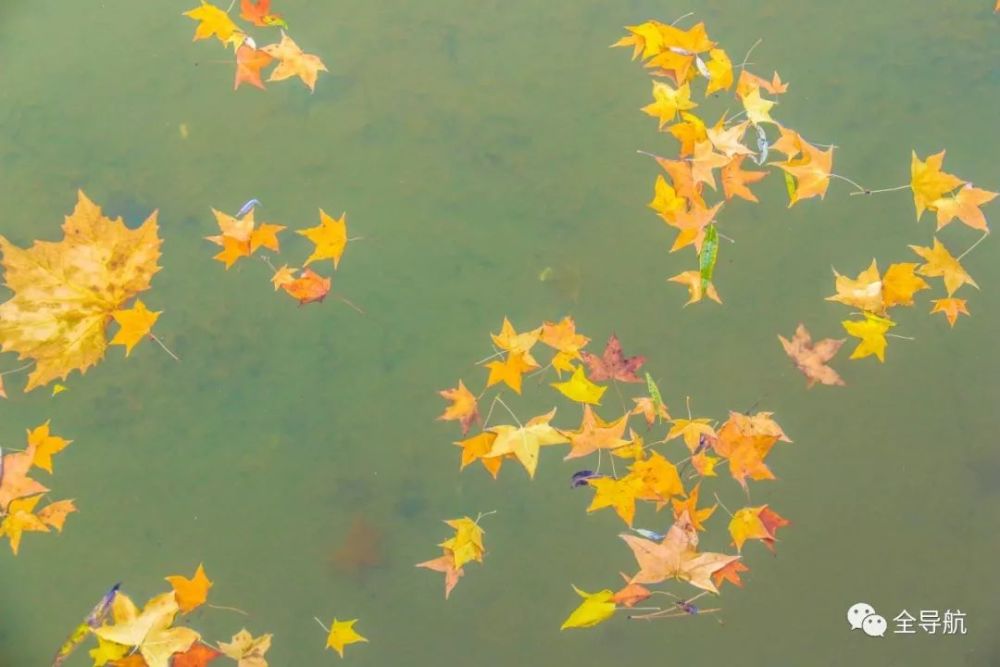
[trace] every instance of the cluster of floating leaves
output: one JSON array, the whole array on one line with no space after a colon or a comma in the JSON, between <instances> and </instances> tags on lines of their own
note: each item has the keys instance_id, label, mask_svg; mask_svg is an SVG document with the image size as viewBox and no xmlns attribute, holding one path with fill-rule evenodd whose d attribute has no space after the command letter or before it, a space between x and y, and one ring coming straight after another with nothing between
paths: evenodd
<instances>
[{"instance_id":1,"label":"cluster of floating leaves","mask_svg":"<svg viewBox=\"0 0 1000 667\"><path fill-rule=\"evenodd\" d=\"M200 563L191 579L180 574L165 577L172 590L151 597L140 609L117 583L103 596L57 651L52 667L58 667L80 646L93 640L95 645L88 651L94 667L203 667L219 658L228 658L240 667L267 667L267 655L272 643L272 634L253 635L243 627L228 641L207 642L199 632L188 625L191 621L185 618L182 626L177 621L203 606L249 615L237 608L208 604L208 593L213 584ZM335 650L342 656L345 645L368 641L352 628L358 620L340 621L334 619L329 629L317 619L327 633L327 646Z\"/></svg>"},{"instance_id":2,"label":"cluster of floating leaves","mask_svg":"<svg viewBox=\"0 0 1000 667\"><path fill-rule=\"evenodd\" d=\"M38 505L50 490L27 474L34 468L44 470L51 475L53 471L52 457L73 442L50 433L49 422L45 423L27 432L27 448L21 451L10 451L0 454L0 538L7 537L14 556L18 554L22 535L26 532L49 532L52 527L61 533L68 514L77 511L73 500L49 501L39 509Z\"/></svg>"},{"instance_id":3,"label":"cluster of floating leaves","mask_svg":"<svg viewBox=\"0 0 1000 667\"><path fill-rule=\"evenodd\" d=\"M650 206L667 225L677 230L671 253L692 245L698 257L698 269L681 272L667 280L687 286L690 304L707 298L722 303L713 281L721 235L717 229L717 214L735 198L755 203L759 201L749 186L765 178L769 172L743 168L748 161L758 166L773 164L784 171L792 205L807 198L825 196L832 160L832 146L823 151L773 119L770 111L777 103L773 97L785 93L788 88L776 71L769 81L750 72L744 62L734 66L727 52L710 39L702 22L687 30L653 20L627 28L629 34L612 46L633 47L633 59L640 58L651 75L653 102L641 110L657 119L659 130L674 136L678 145L675 159L640 151L654 158L665 173L657 176ZM731 116L723 114L712 126L692 111L700 106L692 97L698 79L704 79L703 101L716 94L734 88L743 110ZM714 193L718 188L717 174L721 182L724 199L713 204L706 203L706 185ZM771 150L786 154L784 162L766 163Z\"/></svg>"},{"instance_id":4,"label":"cluster of floating leaves","mask_svg":"<svg viewBox=\"0 0 1000 667\"><path fill-rule=\"evenodd\" d=\"M308 268L311 263L326 260L332 261L334 269L339 268L339 263L349 241L358 239L349 239L347 234L346 213L335 219L320 208L319 213L320 221L318 225L296 231L313 244L313 250L300 269L285 264L278 268L266 256L260 255L273 272L271 280L275 290L281 290L298 301L300 305L323 301L331 290L331 278L323 276ZM214 258L224 264L227 270L242 258L252 256L261 248L279 254L280 246L278 235L286 226L270 223L257 223L254 219L254 211L259 202L253 198L234 216L212 209L220 230L219 234L205 238L223 249ZM355 305L340 295L335 296L356 309Z\"/></svg>"},{"instance_id":5,"label":"cluster of floating leaves","mask_svg":"<svg viewBox=\"0 0 1000 667\"><path fill-rule=\"evenodd\" d=\"M600 355L587 351L590 338L578 332L571 316L556 322L546 322L531 330L518 332L505 317L500 332L492 335L495 352L481 363L488 372L483 390L475 395L461 379L455 387L439 392L450 403L438 419L459 422L464 438L456 443L461 449L460 468L479 462L496 480L505 461L517 461L534 478L543 448L568 444L564 460L596 458L595 466L575 472L570 479L570 487L589 487L594 493L587 512L612 508L632 532L620 536L632 551L640 571L625 578L624 588L593 593L578 592L585 600L562 627L585 627L608 619L617 609L630 608L655 595L674 596L670 605L648 608L636 618L665 618L699 611L692 598L646 586L676 579L701 590L696 596L718 593L723 580L741 586L740 572L749 571L739 555L746 541L756 539L773 549L776 530L788 522L766 505L752 506L749 497L749 481L775 479L766 459L777 441L791 442L769 412L733 412L721 423L706 417L672 417L654 378L648 372L640 375L646 359L625 354L618 338L612 334ZM699 536L721 502L702 507L702 483L717 477L723 464L746 495L746 505L731 513L727 531L737 552L730 554L698 551ZM540 385L548 374L559 376L549 386L580 410L579 427L554 425L557 407L524 421L518 417L503 398L503 387L520 395L528 377L532 386ZM479 522L466 518L448 523L457 531L438 560L419 564L446 573L446 598L457 583L463 563L480 559L484 552ZM635 526L637 506L672 509L673 520L664 533ZM607 421L597 412L610 386L617 416ZM536 344L552 352L545 364L537 358ZM503 410L514 423L496 423L494 416ZM479 405L490 405L483 418Z\"/></svg>"},{"instance_id":6,"label":"cluster of floating leaves","mask_svg":"<svg viewBox=\"0 0 1000 667\"><path fill-rule=\"evenodd\" d=\"M264 90L265 86L261 77L263 69L277 63L271 71L267 81L272 82L298 77L312 92L315 88L319 71L329 71L318 56L305 53L284 31L289 27L281 16L270 12L270 0L240 0L241 10L240 17L257 28L282 27L280 42L258 47L248 31L237 25L230 16L229 12L202 0L201 5L183 14L199 22L194 35L194 40L216 38L226 47L232 46L235 51L235 66L234 91L244 82ZM236 5L234 0L229 9Z\"/></svg>"}]
</instances>

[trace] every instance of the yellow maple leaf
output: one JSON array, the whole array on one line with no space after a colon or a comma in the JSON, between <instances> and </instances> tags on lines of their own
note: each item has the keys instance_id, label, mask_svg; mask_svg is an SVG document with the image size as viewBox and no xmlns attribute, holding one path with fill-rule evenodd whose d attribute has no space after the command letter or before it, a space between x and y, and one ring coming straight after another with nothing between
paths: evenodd
<instances>
[{"instance_id":1,"label":"yellow maple leaf","mask_svg":"<svg viewBox=\"0 0 1000 667\"><path fill-rule=\"evenodd\" d=\"M112 317L121 327L109 344L114 344L126 346L126 357L130 354L132 348L141 340L150 334L150 330L157 320L162 311L150 311L141 300L136 299L131 309L116 310L112 313Z\"/></svg>"},{"instance_id":2,"label":"yellow maple leaf","mask_svg":"<svg viewBox=\"0 0 1000 667\"><path fill-rule=\"evenodd\" d=\"M692 453L698 448L702 436L714 437L716 433L714 429L710 424L711 419L705 418L699 418L685 419L681 418L672 420L672 426L665 439L668 440L681 436L689 449Z\"/></svg>"},{"instance_id":3,"label":"yellow maple leaf","mask_svg":"<svg viewBox=\"0 0 1000 667\"><path fill-rule=\"evenodd\" d=\"M699 106L690 100L690 86L686 83L675 89L668 84L660 81L653 81L653 94L654 102L642 108L646 114L658 119L660 129L675 118L678 112L694 108Z\"/></svg>"},{"instance_id":4,"label":"yellow maple leaf","mask_svg":"<svg viewBox=\"0 0 1000 667\"><path fill-rule=\"evenodd\" d=\"M953 295L956 290L964 284L969 284L978 289L978 285L964 269L957 258L953 257L944 245L935 236L932 248L913 245L908 246L924 259L925 263L918 268L916 273L929 277L942 277L949 297Z\"/></svg>"},{"instance_id":5,"label":"yellow maple leaf","mask_svg":"<svg viewBox=\"0 0 1000 667\"><path fill-rule=\"evenodd\" d=\"M199 633L187 627L171 627L179 607L173 592L161 594L149 600L140 613L128 596L118 592L112 603L113 624L94 629L94 634L103 639L136 648L149 667L168 667L172 653L187 651L200 637Z\"/></svg>"},{"instance_id":6,"label":"yellow maple leaf","mask_svg":"<svg viewBox=\"0 0 1000 667\"><path fill-rule=\"evenodd\" d=\"M706 96L718 91L729 89L733 83L733 68L732 63L726 52L721 49L711 49L709 52L710 59L706 64L706 68L709 74L709 81L705 93Z\"/></svg>"},{"instance_id":7,"label":"yellow maple leaf","mask_svg":"<svg viewBox=\"0 0 1000 667\"><path fill-rule=\"evenodd\" d=\"M741 98L746 114L748 120L755 125L763 123L768 123L777 124L770 115L770 110L777 102L760 97L760 88L755 88Z\"/></svg>"},{"instance_id":8,"label":"yellow maple leaf","mask_svg":"<svg viewBox=\"0 0 1000 667\"><path fill-rule=\"evenodd\" d=\"M795 189L791 192L789 207L801 200L818 196L823 199L828 186L832 169L833 148L822 151L808 143L800 140L798 145L803 154L799 157L775 164L795 179Z\"/></svg>"},{"instance_id":9,"label":"yellow maple leaf","mask_svg":"<svg viewBox=\"0 0 1000 667\"><path fill-rule=\"evenodd\" d=\"M567 397L576 402L599 405L602 396L608 387L595 384L586 377L583 366L577 366L573 371L572 375L568 381L550 384Z\"/></svg>"},{"instance_id":10,"label":"yellow maple leaf","mask_svg":"<svg viewBox=\"0 0 1000 667\"><path fill-rule=\"evenodd\" d=\"M889 266L882 279L882 294L885 307L888 308L897 305L913 305L913 296L916 292L930 287L927 282L915 274L918 265L914 263L894 263Z\"/></svg>"},{"instance_id":11,"label":"yellow maple leaf","mask_svg":"<svg viewBox=\"0 0 1000 667\"><path fill-rule=\"evenodd\" d=\"M921 161L914 150L911 157L911 184L918 221L925 209L935 210L933 203L944 195L962 185L964 181L951 174L941 171L945 154L944 150L936 154L928 156L927 161Z\"/></svg>"},{"instance_id":12,"label":"yellow maple leaf","mask_svg":"<svg viewBox=\"0 0 1000 667\"><path fill-rule=\"evenodd\" d=\"M643 488L642 480L636 475L629 474L619 479L601 476L588 480L588 484L595 489L595 494L586 511L590 512L609 507L613 508L618 516L628 525L632 526L634 518L636 500Z\"/></svg>"},{"instance_id":13,"label":"yellow maple leaf","mask_svg":"<svg viewBox=\"0 0 1000 667\"><path fill-rule=\"evenodd\" d=\"M33 451L32 464L47 471L50 475L53 471L52 466L52 455L65 449L72 441L50 434L49 423L47 420L45 423L27 432L28 451Z\"/></svg>"},{"instance_id":14,"label":"yellow maple leaf","mask_svg":"<svg viewBox=\"0 0 1000 667\"><path fill-rule=\"evenodd\" d=\"M305 267L315 261L331 258L336 269L348 242L345 212L338 220L333 218L320 209L320 224L314 227L300 230L297 233L309 239L314 245L314 250L305 263Z\"/></svg>"},{"instance_id":15,"label":"yellow maple leaf","mask_svg":"<svg viewBox=\"0 0 1000 667\"><path fill-rule=\"evenodd\" d=\"M342 658L344 655L344 647L350 644L361 642L368 642L368 639L360 635L353 627L358 619L354 619L345 621L338 621L335 617L331 624L330 630L327 638L326 647L336 650Z\"/></svg>"},{"instance_id":16,"label":"yellow maple leaf","mask_svg":"<svg viewBox=\"0 0 1000 667\"><path fill-rule=\"evenodd\" d=\"M549 424L557 411L554 409L548 413L534 417L522 426L501 425L488 429L497 435L488 456L499 456L509 454L513 454L527 471L530 477L534 476L538 463L540 447L545 446L566 443L568 438Z\"/></svg>"},{"instance_id":17,"label":"yellow maple leaf","mask_svg":"<svg viewBox=\"0 0 1000 667\"><path fill-rule=\"evenodd\" d=\"M198 7L183 13L183 15L199 22L194 35L193 41L210 38L214 35L225 44L232 41L233 35L241 32L225 11L213 5L202 0L202 4Z\"/></svg>"},{"instance_id":18,"label":"yellow maple leaf","mask_svg":"<svg viewBox=\"0 0 1000 667\"><path fill-rule=\"evenodd\" d=\"M883 313L885 309L882 293L883 283L880 277L876 261L874 259L868 269L859 273L856 279L841 275L834 268L836 294L825 299L829 301L833 301L857 307L863 310L878 313Z\"/></svg>"},{"instance_id":19,"label":"yellow maple leaf","mask_svg":"<svg viewBox=\"0 0 1000 667\"><path fill-rule=\"evenodd\" d=\"M22 532L48 532L49 528L34 512L35 507L41 499L41 495L17 498L10 502L0 524L0 537L5 536L9 538L11 549L15 556L18 552Z\"/></svg>"},{"instance_id":20,"label":"yellow maple leaf","mask_svg":"<svg viewBox=\"0 0 1000 667\"><path fill-rule=\"evenodd\" d=\"M579 628L591 627L609 619L615 613L616 605L614 598L614 593L608 588L595 593L588 593L574 586L574 591L584 600L569 616L564 622L560 629Z\"/></svg>"},{"instance_id":21,"label":"yellow maple leaf","mask_svg":"<svg viewBox=\"0 0 1000 667\"><path fill-rule=\"evenodd\" d=\"M949 196L934 200L929 206L937 211L937 229L939 230L950 223L956 217L969 227L986 232L988 231L988 225L980 207L996 198L998 193L984 190L968 184L960 188L954 196Z\"/></svg>"},{"instance_id":22,"label":"yellow maple leaf","mask_svg":"<svg viewBox=\"0 0 1000 667\"><path fill-rule=\"evenodd\" d=\"M764 506L758 507L746 507L736 511L730 520L728 528L738 551L742 550L743 545L747 539L761 539L770 537L771 533L766 528L759 515Z\"/></svg>"},{"instance_id":23,"label":"yellow maple leaf","mask_svg":"<svg viewBox=\"0 0 1000 667\"><path fill-rule=\"evenodd\" d=\"M849 335L859 338L860 342L850 356L851 360L873 355L877 357L880 362L884 362L884 354L887 343L885 336L889 329L895 326L895 322L887 318L879 316L865 311L863 320L846 320L841 323Z\"/></svg>"},{"instance_id":24,"label":"yellow maple leaf","mask_svg":"<svg viewBox=\"0 0 1000 667\"><path fill-rule=\"evenodd\" d=\"M537 364L530 364L525 361L525 354L520 352L511 352L501 361L492 361L486 365L490 372L487 382L487 388L502 381L517 393L521 394L522 377L523 373L537 368Z\"/></svg>"},{"instance_id":25,"label":"yellow maple leaf","mask_svg":"<svg viewBox=\"0 0 1000 667\"><path fill-rule=\"evenodd\" d=\"M112 314L136 294L149 288L152 276L161 268L156 264L160 254L155 210L137 229L129 229L121 218L113 220L103 216L100 209L80 191L76 207L63 226L64 238L58 242L37 241L28 249L19 248L0 235L6 285L15 294L0 306L0 345L3 351L13 351L36 362L24 391L64 378L74 370L85 371L103 358L107 345L105 331Z\"/></svg>"},{"instance_id":26,"label":"yellow maple leaf","mask_svg":"<svg viewBox=\"0 0 1000 667\"><path fill-rule=\"evenodd\" d=\"M460 568L466 563L474 560L481 562L485 553L483 541L484 530L471 517L463 517L459 519L446 520L445 523L455 530L455 535L438 545L452 553L455 568Z\"/></svg>"},{"instance_id":27,"label":"yellow maple leaf","mask_svg":"<svg viewBox=\"0 0 1000 667\"><path fill-rule=\"evenodd\" d=\"M699 302L706 296L716 302L721 304L722 300L719 296L713 283L709 280L704 287L700 272L696 270L689 270L668 278L668 282L675 282L687 286L689 293L689 299L684 306Z\"/></svg>"},{"instance_id":28,"label":"yellow maple leaf","mask_svg":"<svg viewBox=\"0 0 1000 667\"><path fill-rule=\"evenodd\" d=\"M275 292L286 285L295 281L295 274L296 268L284 265L275 272L271 279Z\"/></svg>"},{"instance_id":29,"label":"yellow maple leaf","mask_svg":"<svg viewBox=\"0 0 1000 667\"><path fill-rule=\"evenodd\" d=\"M692 154L695 144L707 138L707 129L704 122L696 115L688 112L681 112L682 121L670 126L668 130L681 144L679 152L679 157L684 157Z\"/></svg>"},{"instance_id":30,"label":"yellow maple leaf","mask_svg":"<svg viewBox=\"0 0 1000 667\"><path fill-rule=\"evenodd\" d=\"M201 605L207 600L208 590L212 587L213 583L206 575L203 564L199 564L193 577L189 579L180 575L173 575L165 578L173 588L175 597L181 612L186 614Z\"/></svg>"}]
</instances>

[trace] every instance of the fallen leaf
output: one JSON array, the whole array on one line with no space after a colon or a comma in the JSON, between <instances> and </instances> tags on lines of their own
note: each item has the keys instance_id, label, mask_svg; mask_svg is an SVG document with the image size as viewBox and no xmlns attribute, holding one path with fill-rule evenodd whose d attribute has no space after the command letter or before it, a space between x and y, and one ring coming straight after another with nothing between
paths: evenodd
<instances>
[{"instance_id":1,"label":"fallen leaf","mask_svg":"<svg viewBox=\"0 0 1000 667\"><path fill-rule=\"evenodd\" d=\"M779 335L779 339L787 355L795 362L796 366L807 378L807 388L811 388L816 382L826 385L837 385L844 386L844 382L837 372L826 364L837 354L845 339L827 338L819 341L814 344L809 333L804 324L799 323L794 335L790 341Z\"/></svg>"},{"instance_id":2,"label":"fallen leaf","mask_svg":"<svg viewBox=\"0 0 1000 667\"><path fill-rule=\"evenodd\" d=\"M344 647L351 644L362 642L368 642L368 640L355 631L353 626L356 624L358 619L354 619L345 621L338 621L335 617L332 622L325 646L336 651L342 658L344 655Z\"/></svg>"},{"instance_id":3,"label":"fallen leaf","mask_svg":"<svg viewBox=\"0 0 1000 667\"><path fill-rule=\"evenodd\" d=\"M265 90L265 86L261 78L261 70L272 62L273 58L266 52L244 43L237 48L236 55L236 66L233 89L237 90L242 83L246 83Z\"/></svg>"},{"instance_id":4,"label":"fallen leaf","mask_svg":"<svg viewBox=\"0 0 1000 667\"><path fill-rule=\"evenodd\" d=\"M700 271L694 270L689 270L681 273L667 279L670 282L676 282L684 285L688 288L689 294L689 299L684 306L699 302L705 296L718 303L723 303L714 286L710 281L703 289Z\"/></svg>"},{"instance_id":5,"label":"fallen leaf","mask_svg":"<svg viewBox=\"0 0 1000 667\"><path fill-rule=\"evenodd\" d=\"M456 420L460 422L463 436L467 433L472 423L479 419L479 413L476 398L465 386L460 379L456 388L439 391L439 395L451 403L438 418L438 420Z\"/></svg>"},{"instance_id":6,"label":"fallen leaf","mask_svg":"<svg viewBox=\"0 0 1000 667\"><path fill-rule=\"evenodd\" d=\"M969 183L958 190L954 196L943 197L930 203L930 208L937 211L937 229L939 230L950 223L955 217L971 228L987 232L988 226L980 207L996 198L999 193L988 191L974 187Z\"/></svg>"},{"instance_id":7,"label":"fallen leaf","mask_svg":"<svg viewBox=\"0 0 1000 667\"><path fill-rule=\"evenodd\" d=\"M265 634L255 638L244 628L233 636L230 642L218 642L218 647L223 654L237 661L237 667L267 667L267 662L264 657L271 646L272 634Z\"/></svg>"},{"instance_id":8,"label":"fallen leaf","mask_svg":"<svg viewBox=\"0 0 1000 667\"><path fill-rule=\"evenodd\" d=\"M177 653L172 656L171 667L204 667L223 654L212 647L197 641L186 651L182 653Z\"/></svg>"},{"instance_id":9,"label":"fallen leaf","mask_svg":"<svg viewBox=\"0 0 1000 667\"><path fill-rule=\"evenodd\" d=\"M753 194L747 186L764 178L768 172L758 171L746 171L741 169L741 165L746 156L736 155L721 169L721 179L726 200L730 200L735 196L739 197L752 202L759 202L758 198Z\"/></svg>"},{"instance_id":10,"label":"fallen leaf","mask_svg":"<svg viewBox=\"0 0 1000 667\"><path fill-rule=\"evenodd\" d=\"M126 357L130 354L132 348L140 341L150 335L150 330L157 320L162 311L150 311L140 299L136 299L131 308L116 310L110 314L119 325L120 329L109 343L113 345L122 345L126 347Z\"/></svg>"},{"instance_id":11,"label":"fallen leaf","mask_svg":"<svg viewBox=\"0 0 1000 667\"><path fill-rule=\"evenodd\" d=\"M585 376L583 366L576 366L569 381L553 383L550 385L570 399L580 403L599 405L600 400L607 388L593 383Z\"/></svg>"},{"instance_id":12,"label":"fallen leaf","mask_svg":"<svg viewBox=\"0 0 1000 667\"><path fill-rule=\"evenodd\" d=\"M840 274L834 269L836 280L835 288L837 293L825 299L856 307L862 310L880 314L884 313L886 306L882 297L883 284L879 274L876 261L874 259L868 269L859 273L855 280Z\"/></svg>"},{"instance_id":13,"label":"fallen leaf","mask_svg":"<svg viewBox=\"0 0 1000 667\"><path fill-rule=\"evenodd\" d=\"M168 667L170 656L174 653L187 651L201 636L192 629L184 627L170 627L179 608L173 592L163 594L150 599L140 613L130 598L119 592L115 596L112 606L113 624L100 626L93 631L97 636L109 641L137 648L142 657L150 667Z\"/></svg>"},{"instance_id":14,"label":"fallen leaf","mask_svg":"<svg viewBox=\"0 0 1000 667\"><path fill-rule=\"evenodd\" d=\"M958 318L959 314L970 315L966 305L967 303L965 299L951 297L932 301L933 305L931 313L943 313L949 322L949 325L953 327Z\"/></svg>"},{"instance_id":15,"label":"fallen leaf","mask_svg":"<svg viewBox=\"0 0 1000 667\"><path fill-rule=\"evenodd\" d=\"M49 426L51 422L47 421L34 429L27 431L28 451L33 451L32 464L52 474L52 456L66 448L72 441L51 434Z\"/></svg>"},{"instance_id":16,"label":"fallen leaf","mask_svg":"<svg viewBox=\"0 0 1000 667\"><path fill-rule=\"evenodd\" d=\"M964 184L964 181L951 174L941 171L945 154L945 150L929 156L925 161L921 161L913 150L911 160L911 189L913 194L917 220L927 208L934 210L934 202L942 198L944 194L953 190Z\"/></svg>"},{"instance_id":17,"label":"fallen leaf","mask_svg":"<svg viewBox=\"0 0 1000 667\"><path fill-rule=\"evenodd\" d=\"M297 75L310 90L314 91L319 71L328 71L325 65L318 56L304 53L292 39L282 30L281 43L264 46L261 50L280 61L269 76L268 81L280 81Z\"/></svg>"},{"instance_id":18,"label":"fallen leaf","mask_svg":"<svg viewBox=\"0 0 1000 667\"><path fill-rule=\"evenodd\" d=\"M157 263L160 254L155 211L139 228L129 229L121 218L112 220L103 216L100 209L80 191L76 207L63 226L64 237L59 243L36 241L29 250L19 248L0 235L6 284L14 295L0 306L0 345L3 351L16 351L21 359L29 358L36 361L24 391L64 378L73 370L85 371L102 359L107 346L105 331L112 314L135 295L149 288L152 277L160 268Z\"/></svg>"},{"instance_id":19,"label":"fallen leaf","mask_svg":"<svg viewBox=\"0 0 1000 667\"><path fill-rule=\"evenodd\" d=\"M331 258L336 269L348 242L345 212L338 220L333 218L320 209L320 225L298 231L297 233L309 239L314 245L314 250L305 263L305 267L315 261Z\"/></svg>"},{"instance_id":20,"label":"fallen leaf","mask_svg":"<svg viewBox=\"0 0 1000 667\"><path fill-rule=\"evenodd\" d=\"M187 613L200 606L206 602L208 593L213 584L206 575L203 564L199 564L191 580L181 575L173 575L165 578L171 585L181 613Z\"/></svg>"},{"instance_id":21,"label":"fallen leaf","mask_svg":"<svg viewBox=\"0 0 1000 667\"><path fill-rule=\"evenodd\" d=\"M627 426L629 414L626 413L613 422L606 422L594 412L590 405L585 405L580 427L575 431L565 431L564 435L568 437L571 448L570 452L564 457L566 460L586 456L601 449L614 449L628 444L622 437Z\"/></svg>"},{"instance_id":22,"label":"fallen leaf","mask_svg":"<svg viewBox=\"0 0 1000 667\"><path fill-rule=\"evenodd\" d=\"M22 532L49 532L49 527L33 512L42 496L37 494L36 496L22 497L12 501L6 506L6 511L0 524L0 537L7 536L9 540L12 552L16 557L18 553Z\"/></svg>"},{"instance_id":23,"label":"fallen leaf","mask_svg":"<svg viewBox=\"0 0 1000 667\"><path fill-rule=\"evenodd\" d=\"M331 279L320 275L308 268L304 268L300 273L299 277L284 283L280 286L287 294L299 301L300 305L317 302L322 302L331 289Z\"/></svg>"},{"instance_id":24,"label":"fallen leaf","mask_svg":"<svg viewBox=\"0 0 1000 667\"><path fill-rule=\"evenodd\" d=\"M885 308L901 305L913 306L913 296L916 292L930 287L927 282L915 275L915 271L919 265L915 263L894 263L888 267L882 279L882 294Z\"/></svg>"},{"instance_id":25,"label":"fallen leaf","mask_svg":"<svg viewBox=\"0 0 1000 667\"><path fill-rule=\"evenodd\" d=\"M654 102L642 108L644 113L658 119L660 129L675 118L679 112L691 109L699 106L690 100L690 87L686 83L675 89L668 84L658 81L653 81L653 94Z\"/></svg>"},{"instance_id":26,"label":"fallen leaf","mask_svg":"<svg viewBox=\"0 0 1000 667\"><path fill-rule=\"evenodd\" d=\"M958 259L954 258L943 244L935 236L932 248L910 245L911 249L925 260L924 264L919 267L916 272L920 275L928 277L942 277L949 297L953 295L956 290L964 284L969 284L978 289L978 285L964 269Z\"/></svg>"},{"instance_id":27,"label":"fallen leaf","mask_svg":"<svg viewBox=\"0 0 1000 667\"><path fill-rule=\"evenodd\" d=\"M597 356L585 351L580 353L589 370L591 379L595 381L615 381L640 383L644 381L636 373L645 362L645 357L641 356L625 357L620 342L616 335L612 334L609 338L601 357Z\"/></svg>"},{"instance_id":28,"label":"fallen leaf","mask_svg":"<svg viewBox=\"0 0 1000 667\"><path fill-rule=\"evenodd\" d=\"M859 321L846 320L841 323L849 335L859 338L860 342L850 356L852 360L874 355L880 362L884 362L884 354L886 346L885 333L896 324L889 319L865 311L864 319Z\"/></svg>"},{"instance_id":29,"label":"fallen leaf","mask_svg":"<svg viewBox=\"0 0 1000 667\"><path fill-rule=\"evenodd\" d=\"M609 588L595 593L588 593L573 586L574 591L584 600L569 616L564 622L560 629L581 628L591 627L607 620L613 615L616 607L614 599L614 594Z\"/></svg>"},{"instance_id":30,"label":"fallen leaf","mask_svg":"<svg viewBox=\"0 0 1000 667\"><path fill-rule=\"evenodd\" d=\"M192 41L209 38L214 35L225 44L230 41L234 34L241 32L225 11L202 0L202 4L194 9L187 11L183 15L199 22Z\"/></svg>"},{"instance_id":31,"label":"fallen leaf","mask_svg":"<svg viewBox=\"0 0 1000 667\"><path fill-rule=\"evenodd\" d=\"M534 477L538 463L540 447L545 446L566 443L568 438L549 424L557 411L554 409L548 413L534 417L523 426L519 427L504 425L493 427L489 430L497 435L489 454L494 457L512 453L527 471L530 477ZM589 405L584 408L589 410Z\"/></svg>"},{"instance_id":32,"label":"fallen leaf","mask_svg":"<svg viewBox=\"0 0 1000 667\"><path fill-rule=\"evenodd\" d=\"M445 599L447 599L454 588L457 584L460 577L464 576L464 569L456 567L453 554L446 549L443 555L439 558L419 563L415 567L420 567L443 573L445 574Z\"/></svg>"}]
</instances>

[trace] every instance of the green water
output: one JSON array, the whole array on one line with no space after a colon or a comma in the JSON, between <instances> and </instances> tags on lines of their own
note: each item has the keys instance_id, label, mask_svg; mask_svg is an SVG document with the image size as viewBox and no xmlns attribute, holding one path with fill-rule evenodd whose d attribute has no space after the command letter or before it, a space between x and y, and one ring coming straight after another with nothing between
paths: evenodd
<instances>
[{"instance_id":1,"label":"green water","mask_svg":"<svg viewBox=\"0 0 1000 667\"><path fill-rule=\"evenodd\" d=\"M832 291L831 265L852 275L871 262L913 261L906 244L930 244L933 222L915 223L909 193L850 198L846 184L834 182L827 197L786 209L783 183L775 176L756 187L763 204L728 206L720 228L738 241L723 246L715 280L726 304L682 308L683 289L663 279L693 265L689 253L666 254L670 236L647 206L657 167L634 150L669 150L639 107L648 102L650 81L625 50L607 48L629 24L693 12L736 60L759 38L756 71L778 70L792 85L773 114L814 141L837 144L835 170L876 188L907 182L910 149L924 155L947 147L946 170L997 190L998 22L986 0L951 2L600 2L579 0L393 3L370 0L277 3L298 43L328 63L312 96L297 81L232 92L232 69L217 42L191 42L194 23L179 15L193 3L6 1L0 9L0 232L19 244L55 238L80 186L109 213L137 222L159 208L164 267L143 299L162 314L155 331L183 358L179 364L147 342L125 360L119 348L55 399L45 389L0 402L0 444L19 447L25 430L51 417L54 431L76 441L55 461L54 496L77 499L62 536L27 534L17 558L0 552L0 665L45 666L66 634L113 581L141 600L166 588L161 577L207 564L214 602L250 611L197 610L189 619L209 640L226 639L241 627L274 634L272 666L335 664L314 618L355 618L371 644L347 647L352 665L738 664L743 665L1000 665L995 570L1000 497L995 338L1000 316L998 245L984 242L965 262L983 291L963 289L973 315L951 330L923 296L897 329L916 341L891 340L886 362L836 360L848 387L806 389L775 339L803 320L818 336L835 335L847 309L822 299ZM771 454L778 482L753 485L753 502L769 502L794 523L780 534L777 558L751 543L745 589L723 590L724 626L707 616L640 625L618 618L586 632L557 630L576 602L570 583L591 591L617 584L617 571L635 569L612 512L584 513L590 492L566 488L574 466L545 450L535 481L509 465L495 483L478 467L459 474L455 425L434 421L444 406L435 390L483 379L472 363L490 352L488 336L507 314L520 329L568 314L598 343L616 331L629 353L643 353L676 415L690 394L699 413L719 417L760 400L796 442ZM351 232L367 239L348 246L334 288L365 308L364 317L334 301L302 308L271 290L263 264L245 260L227 272L213 259L211 206L232 212L251 196L264 201L259 218L296 227L314 225L317 208L347 213ZM485 565L471 567L447 603L438 575L413 568L447 535L439 520L492 509ZM967 614L965 636L892 635L876 640L848 630L845 609L860 600L890 618L903 609L960 609ZM346 570L333 558L356 520L378 535L375 564ZM957 253L977 237L956 223L942 237ZM305 240L285 234L285 253L293 262L307 251ZM552 402L544 392L523 403L523 415L546 411ZM565 280L539 283L545 266ZM663 530L665 514L642 522ZM82 649L69 665L89 664Z\"/></svg>"}]
</instances>

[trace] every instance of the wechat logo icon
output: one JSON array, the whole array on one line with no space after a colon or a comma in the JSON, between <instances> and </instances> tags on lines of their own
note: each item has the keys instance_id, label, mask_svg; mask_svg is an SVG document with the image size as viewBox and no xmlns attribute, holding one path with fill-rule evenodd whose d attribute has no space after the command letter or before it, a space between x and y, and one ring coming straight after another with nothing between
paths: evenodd
<instances>
[{"instance_id":1,"label":"wechat logo icon","mask_svg":"<svg viewBox=\"0 0 1000 667\"><path fill-rule=\"evenodd\" d=\"M847 619L852 630L861 630L867 635L871 637L883 637L887 628L887 622L884 617L876 613L874 609L870 604L864 603L856 603L847 610Z\"/></svg>"}]
</instances>

